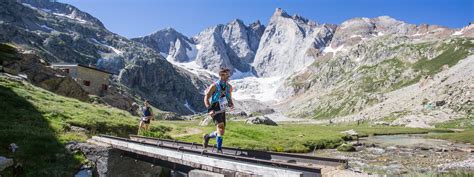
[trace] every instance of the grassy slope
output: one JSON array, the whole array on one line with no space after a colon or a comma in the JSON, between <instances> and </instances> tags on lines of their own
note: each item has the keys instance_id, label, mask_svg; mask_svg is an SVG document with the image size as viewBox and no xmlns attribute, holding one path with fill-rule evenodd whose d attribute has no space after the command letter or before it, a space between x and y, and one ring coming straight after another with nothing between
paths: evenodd
<instances>
[{"instance_id":1,"label":"grassy slope","mask_svg":"<svg viewBox=\"0 0 474 177\"><path fill-rule=\"evenodd\" d=\"M132 117L129 113L115 108L81 102L75 99L67 98L33 86L27 83L12 80L0 75L0 155L8 157L12 157L23 164L26 176L70 176L80 165L85 159L81 154L71 155L65 152L64 144L69 141L85 141L90 134L86 134L68 131L72 125L84 127L93 133L103 133L122 136L126 136L130 133L136 133L138 120L136 117ZM158 126L152 125L153 133L147 135L161 137L165 131L170 130L162 126ZM8 150L9 143L15 143L21 148L14 154ZM6 170L4 175L9 176L10 170Z\"/></svg>"}]
</instances>

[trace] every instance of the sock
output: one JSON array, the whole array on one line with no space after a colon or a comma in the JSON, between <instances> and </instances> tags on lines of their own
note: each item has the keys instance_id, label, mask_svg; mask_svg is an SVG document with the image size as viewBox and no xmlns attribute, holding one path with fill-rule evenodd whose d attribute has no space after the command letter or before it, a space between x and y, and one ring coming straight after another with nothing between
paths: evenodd
<instances>
[{"instance_id":1,"label":"sock","mask_svg":"<svg viewBox=\"0 0 474 177\"><path fill-rule=\"evenodd\" d=\"M217 150L222 150L223 137L221 136L217 136L216 141L217 146Z\"/></svg>"},{"instance_id":2,"label":"sock","mask_svg":"<svg viewBox=\"0 0 474 177\"><path fill-rule=\"evenodd\" d=\"M215 138L217 135L217 131L213 131L215 132L210 133L208 137L211 138Z\"/></svg>"}]
</instances>

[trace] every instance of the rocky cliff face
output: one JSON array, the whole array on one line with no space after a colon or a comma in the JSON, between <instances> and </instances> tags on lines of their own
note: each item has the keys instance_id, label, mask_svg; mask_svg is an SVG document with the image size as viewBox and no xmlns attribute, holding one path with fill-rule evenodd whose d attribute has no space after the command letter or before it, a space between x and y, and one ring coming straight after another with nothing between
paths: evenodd
<instances>
[{"instance_id":1,"label":"rocky cliff face","mask_svg":"<svg viewBox=\"0 0 474 177\"><path fill-rule=\"evenodd\" d=\"M261 31L265 27L258 22L256 22L247 27L242 21L237 19L225 25L218 25L207 29L192 38L196 42L198 51L196 58L196 63L206 69L216 72L222 67L226 67L231 69L235 69L246 72L251 70L250 64L253 60L257 49L258 49L259 42L261 35Z\"/></svg>"},{"instance_id":2,"label":"rocky cliff face","mask_svg":"<svg viewBox=\"0 0 474 177\"><path fill-rule=\"evenodd\" d=\"M159 76L151 75L146 79L156 80L161 79L169 81L164 87L176 88L183 83L190 87L179 88L194 96L200 94L193 82L183 78L188 78L187 73L179 74L173 66L169 64L159 65L166 60L157 52L141 43L132 41L109 31L95 18L86 13L82 12L74 7L66 4L44 0L27 0L23 1L5 0L0 5L0 42L10 42L31 50L49 63L60 62L87 64L94 64L98 67L118 74L127 66L134 69L137 63L149 64L153 67L148 67L133 74L123 74L120 81L132 81L137 84L145 82L141 77L144 73L157 72L167 73ZM148 91L140 91L142 97L149 99L156 107L181 113L192 113L184 104L186 100L166 97L170 100L153 100L160 97L152 92L158 84L151 88L141 88ZM202 110L204 106L196 96L188 99L190 109ZM172 89L167 89L160 93L170 95L179 95ZM129 85L133 82L127 82L121 85L134 88L135 84ZM151 85L142 84L146 87ZM157 104L163 102L167 104Z\"/></svg>"},{"instance_id":3,"label":"rocky cliff face","mask_svg":"<svg viewBox=\"0 0 474 177\"><path fill-rule=\"evenodd\" d=\"M137 38L133 38L132 40L143 43L157 52L162 54L165 58L169 56L173 61L182 62L186 62L192 59L194 59L195 55L190 54L193 50L194 44L189 38L178 32L172 28L165 28L167 29L160 30L148 36Z\"/></svg>"},{"instance_id":4,"label":"rocky cliff face","mask_svg":"<svg viewBox=\"0 0 474 177\"><path fill-rule=\"evenodd\" d=\"M242 20L237 19L225 25L218 25L210 27L190 39L170 28L159 31L148 36L132 39L144 44L165 55L168 61L175 62L194 62L201 68L216 72L222 67L226 67L233 70L235 69L244 72L251 71L250 65L253 61L259 45L259 42L265 28L259 21L253 23L247 26Z\"/></svg>"},{"instance_id":5,"label":"rocky cliff face","mask_svg":"<svg viewBox=\"0 0 474 177\"><path fill-rule=\"evenodd\" d=\"M156 59L152 60L135 60L133 64L129 65L122 70L119 76L120 82L127 86L141 95L148 95L148 99L152 100L153 105L160 105L158 108L169 111L173 111L190 114L202 110L204 106L199 109L195 109L196 105L201 105L203 97L200 92L191 81L187 75L188 73L184 71L178 71L170 65L171 64L161 59ZM156 68L162 68L160 69L154 69Z\"/></svg>"},{"instance_id":6,"label":"rocky cliff face","mask_svg":"<svg viewBox=\"0 0 474 177\"><path fill-rule=\"evenodd\" d=\"M296 15L292 16L289 15L281 9L277 9L271 18L269 23L264 32L260 42L260 46L255 57L254 65L257 75L265 77L279 75L282 73L291 74L312 63L320 55L322 50L330 41L336 28L335 25L318 24L315 22Z\"/></svg>"}]
</instances>

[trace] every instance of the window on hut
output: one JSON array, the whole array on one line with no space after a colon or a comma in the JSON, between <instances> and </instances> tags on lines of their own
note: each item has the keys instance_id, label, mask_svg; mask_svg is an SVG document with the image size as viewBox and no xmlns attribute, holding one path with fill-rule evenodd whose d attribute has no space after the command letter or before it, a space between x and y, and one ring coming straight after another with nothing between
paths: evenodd
<instances>
[{"instance_id":1,"label":"window on hut","mask_svg":"<svg viewBox=\"0 0 474 177\"><path fill-rule=\"evenodd\" d=\"M90 81L84 80L83 83L85 86L90 86Z\"/></svg>"}]
</instances>

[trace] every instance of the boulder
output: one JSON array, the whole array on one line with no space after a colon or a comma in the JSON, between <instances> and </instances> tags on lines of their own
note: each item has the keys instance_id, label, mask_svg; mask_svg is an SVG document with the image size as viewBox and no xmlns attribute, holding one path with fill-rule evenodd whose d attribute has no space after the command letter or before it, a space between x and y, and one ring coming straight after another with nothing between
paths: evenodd
<instances>
[{"instance_id":1,"label":"boulder","mask_svg":"<svg viewBox=\"0 0 474 177\"><path fill-rule=\"evenodd\" d=\"M355 136L359 134L354 130L352 128L351 130L343 131L341 133L351 136Z\"/></svg>"},{"instance_id":2,"label":"boulder","mask_svg":"<svg viewBox=\"0 0 474 177\"><path fill-rule=\"evenodd\" d=\"M274 126L278 126L278 124L276 122L269 118L264 116L260 117L255 117L249 118L244 122L247 124L261 124Z\"/></svg>"},{"instance_id":3,"label":"boulder","mask_svg":"<svg viewBox=\"0 0 474 177\"><path fill-rule=\"evenodd\" d=\"M169 112L161 114L162 121L163 120L184 120L183 117L180 116L176 114L171 112Z\"/></svg>"},{"instance_id":4,"label":"boulder","mask_svg":"<svg viewBox=\"0 0 474 177\"><path fill-rule=\"evenodd\" d=\"M4 169L9 167L13 165L14 164L13 159L10 159L0 156L0 172L4 170Z\"/></svg>"},{"instance_id":5,"label":"boulder","mask_svg":"<svg viewBox=\"0 0 474 177\"><path fill-rule=\"evenodd\" d=\"M250 114L251 117L260 115L264 115L271 114L275 112L274 109L268 108L262 108L264 109L260 109Z\"/></svg>"},{"instance_id":6,"label":"boulder","mask_svg":"<svg viewBox=\"0 0 474 177\"><path fill-rule=\"evenodd\" d=\"M343 144L338 147L337 148L338 151L348 152L352 152L356 150L353 145L349 144Z\"/></svg>"}]
</instances>

